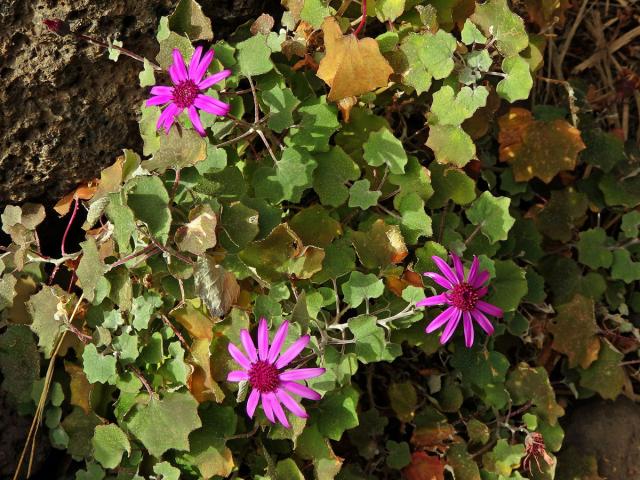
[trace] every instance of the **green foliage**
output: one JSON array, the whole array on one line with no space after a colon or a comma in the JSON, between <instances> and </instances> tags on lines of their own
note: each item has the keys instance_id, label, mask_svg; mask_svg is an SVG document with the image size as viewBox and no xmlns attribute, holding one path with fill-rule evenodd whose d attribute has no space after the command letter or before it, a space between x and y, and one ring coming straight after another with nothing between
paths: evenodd
<instances>
[{"instance_id":1,"label":"green foliage","mask_svg":"<svg viewBox=\"0 0 640 480\"><path fill-rule=\"evenodd\" d=\"M231 105L230 117L202 116L208 135L200 138L184 114L169 133L155 131L161 108L140 108L143 159L130 150L103 172L93 197L82 188L74 193L88 209L84 239L58 259L42 254L40 243L60 242L44 229L45 209L41 205L6 206L0 219L8 242L0 253L0 370L7 401L22 414L36 413L54 448L66 450L79 465L75 479L205 478L316 479L410 478L414 468L430 478L484 479L553 478L553 474L523 471L526 429L542 434L549 453L561 449L563 407L556 391L613 399L637 380L632 360L637 352L640 268L637 153L588 118L580 85L573 83L575 110L537 106L533 112L507 104L529 98L539 43L506 0L468 1L375 0L368 2L367 28L353 35L361 13L359 2L284 0L283 30L272 31L265 16L213 45L217 55L207 74L227 68L233 72L220 90L206 92ZM322 395L319 400L295 398L306 411L305 419L289 414L291 428L270 424L261 407L249 419L245 405L251 384L226 382L227 374L238 367L227 351L246 328L254 336L259 317L268 318L271 337L285 319L290 322L285 349L302 335L310 335L308 347L287 368L324 367L326 373L305 383ZM443 287L421 273L439 271L433 256L448 260L450 251L462 257L466 273L475 255L489 275L483 300L504 310L504 319L487 315L496 332L489 336L476 324L474 347L465 348L462 323L446 346L439 345L440 332L425 334L425 326L443 311L440 307L415 308L416 301L445 292ZM181 0L172 14L160 21L158 64L166 70L177 47L188 60L197 44L210 44L215 27L195 0ZM325 18L338 14L340 33L333 39L344 89L358 88L371 72L369 50L391 65L393 73L374 90L333 103L314 67L326 58L328 35L318 35ZM141 64L140 85L149 86L164 76L147 61Z\"/></svg>"}]
</instances>

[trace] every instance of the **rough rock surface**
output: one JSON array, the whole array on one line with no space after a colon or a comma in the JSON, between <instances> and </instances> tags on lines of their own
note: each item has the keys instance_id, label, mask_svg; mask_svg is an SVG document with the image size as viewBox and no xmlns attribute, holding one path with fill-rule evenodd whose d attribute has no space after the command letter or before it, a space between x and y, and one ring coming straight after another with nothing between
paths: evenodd
<instances>
[{"instance_id":1,"label":"rough rock surface","mask_svg":"<svg viewBox=\"0 0 640 480\"><path fill-rule=\"evenodd\" d=\"M597 460L599 476L608 480L627 480L640 478L640 406L625 397L621 397L614 402L606 401L597 401L577 408L572 412L566 428L566 435L563 447L563 452L571 449L582 457L594 455ZM573 459L564 457L561 451L560 458L560 465L565 461L573 464ZM556 477L561 479L566 477Z\"/></svg>"},{"instance_id":2,"label":"rough rock surface","mask_svg":"<svg viewBox=\"0 0 640 480\"><path fill-rule=\"evenodd\" d=\"M60 37L47 30L42 21L47 18L59 18L69 22L73 31L103 38L120 39L126 48L152 58L157 50L155 35L159 18L170 13L177 0L0 0L0 103L2 107L0 118L0 204L37 200L49 203L58 199L81 181L99 176L100 170L112 163L123 147L139 149L141 145L136 120L139 107L147 92L138 86L139 62L122 56L117 63L110 61L105 51L67 37ZM217 39L227 35L238 25L267 9L274 12L280 3L276 0L262 2L255 0L201 0L202 8L213 20Z\"/></svg>"}]
</instances>

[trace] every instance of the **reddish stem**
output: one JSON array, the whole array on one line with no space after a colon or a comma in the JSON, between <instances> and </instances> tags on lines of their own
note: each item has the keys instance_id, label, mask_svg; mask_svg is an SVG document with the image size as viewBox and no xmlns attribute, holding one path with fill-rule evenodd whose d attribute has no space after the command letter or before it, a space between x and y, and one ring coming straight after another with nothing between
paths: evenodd
<instances>
[{"instance_id":1,"label":"reddish stem","mask_svg":"<svg viewBox=\"0 0 640 480\"><path fill-rule=\"evenodd\" d=\"M66 256L65 249L65 245L68 234L75 219L79 206L79 199L74 197L74 207L70 218L62 239L61 246L61 253L63 257Z\"/></svg>"},{"instance_id":2,"label":"reddish stem","mask_svg":"<svg viewBox=\"0 0 640 480\"><path fill-rule=\"evenodd\" d=\"M362 10L362 15L361 20L358 26L354 32L354 34L356 38L360 35L359 34L366 24L367 8L366 0L361 0Z\"/></svg>"}]
</instances>

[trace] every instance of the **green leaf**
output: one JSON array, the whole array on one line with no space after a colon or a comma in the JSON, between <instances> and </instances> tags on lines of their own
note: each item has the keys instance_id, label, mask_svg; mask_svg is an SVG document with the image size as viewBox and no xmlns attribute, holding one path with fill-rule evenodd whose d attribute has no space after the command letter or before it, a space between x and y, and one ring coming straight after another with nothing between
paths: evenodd
<instances>
[{"instance_id":1,"label":"green leaf","mask_svg":"<svg viewBox=\"0 0 640 480\"><path fill-rule=\"evenodd\" d=\"M356 308L366 299L372 299L380 297L384 292L384 286L383 281L372 274L364 274L357 271L353 271L350 276L347 282L342 285L342 290L345 300L351 307Z\"/></svg>"},{"instance_id":2,"label":"green leaf","mask_svg":"<svg viewBox=\"0 0 640 480\"><path fill-rule=\"evenodd\" d=\"M269 108L269 112L268 127L279 133L292 126L294 123L292 112L299 106L300 102L289 88L283 88L278 85L274 85L271 89L263 92L261 96L262 100Z\"/></svg>"},{"instance_id":3,"label":"green leaf","mask_svg":"<svg viewBox=\"0 0 640 480\"><path fill-rule=\"evenodd\" d=\"M518 100L523 100L527 99L533 85L533 80L528 62L523 58L517 55L511 57L505 58L502 64L502 69L506 77L498 83L496 90L499 96L512 103Z\"/></svg>"},{"instance_id":4,"label":"green leaf","mask_svg":"<svg viewBox=\"0 0 640 480\"><path fill-rule=\"evenodd\" d=\"M103 480L105 477L105 473L103 469L96 463L89 463L86 468L86 470L78 470L76 473L75 480ZM61 433L65 431L60 428ZM137 480L136 478L132 480Z\"/></svg>"},{"instance_id":5,"label":"green leaf","mask_svg":"<svg viewBox=\"0 0 640 480\"><path fill-rule=\"evenodd\" d=\"M99 425L95 428L95 432L92 439L93 451L93 456L104 468L109 469L115 468L121 463L124 452L131 455L131 446L127 435L115 424L110 424L106 425Z\"/></svg>"},{"instance_id":6,"label":"green leaf","mask_svg":"<svg viewBox=\"0 0 640 480\"><path fill-rule=\"evenodd\" d=\"M223 208L220 221L222 231L220 235L220 242L224 247L233 252L245 248L251 241L255 239L261 229L259 225L261 217L258 211L240 202L233 202Z\"/></svg>"},{"instance_id":7,"label":"green leaf","mask_svg":"<svg viewBox=\"0 0 640 480\"><path fill-rule=\"evenodd\" d=\"M156 81L155 79L154 70L150 61L145 58L143 65L144 65L143 69L139 74L139 83L142 88L155 85Z\"/></svg>"},{"instance_id":8,"label":"green leaf","mask_svg":"<svg viewBox=\"0 0 640 480\"><path fill-rule=\"evenodd\" d=\"M348 326L356 341L355 346L355 351L358 359L363 363L368 363L380 361L391 361L402 353L399 345L388 344L385 337L385 332L383 328L377 325L376 317L366 315L362 315L348 320ZM360 272L353 272L351 277L348 283L353 281L353 275ZM346 299L348 293L344 291L345 284L342 289ZM354 293L351 290L350 294Z\"/></svg>"},{"instance_id":9,"label":"green leaf","mask_svg":"<svg viewBox=\"0 0 640 480\"><path fill-rule=\"evenodd\" d=\"M192 432L189 437L190 448L189 453L184 456L190 464L194 464L204 478L211 478L216 476L229 477L234 467L234 461L231 450L226 445L226 437L232 436L236 432L238 416L234 412L232 407L209 404L207 408L201 410L200 415L202 422L202 427Z\"/></svg>"},{"instance_id":10,"label":"green leaf","mask_svg":"<svg viewBox=\"0 0 640 480\"><path fill-rule=\"evenodd\" d=\"M331 15L331 11L325 0L305 0L300 11L300 18L311 25L316 29L320 28L325 18Z\"/></svg>"},{"instance_id":11,"label":"green leaf","mask_svg":"<svg viewBox=\"0 0 640 480\"><path fill-rule=\"evenodd\" d=\"M327 394L318 404L318 411L315 416L315 420L319 430L324 436L336 441L339 441L346 430L356 427L359 423L356 409L359 397L359 393L353 387L349 386L339 390L335 390Z\"/></svg>"},{"instance_id":12,"label":"green leaf","mask_svg":"<svg viewBox=\"0 0 640 480\"><path fill-rule=\"evenodd\" d=\"M388 454L386 462L389 467L393 469L400 470L411 463L411 454L409 446L406 442L396 442L392 440L387 440L386 445L386 449L388 450Z\"/></svg>"},{"instance_id":13,"label":"green leaf","mask_svg":"<svg viewBox=\"0 0 640 480\"><path fill-rule=\"evenodd\" d=\"M509 213L510 199L507 197L494 197L490 192L484 191L481 196L477 198L466 212L467 217L472 224L478 226L484 235L493 243L503 240L507 240L509 231L516 221Z\"/></svg>"},{"instance_id":14,"label":"green leaf","mask_svg":"<svg viewBox=\"0 0 640 480\"><path fill-rule=\"evenodd\" d=\"M404 13L405 7L405 0L376 0L374 10L377 17L380 22L393 22Z\"/></svg>"},{"instance_id":15,"label":"green leaf","mask_svg":"<svg viewBox=\"0 0 640 480\"><path fill-rule=\"evenodd\" d=\"M300 240L287 224L281 224L274 229L265 239L260 241L251 243L243 250L239 254L240 259L248 266L254 268L260 277L270 280L278 280L288 273L291 259L294 258L300 247Z\"/></svg>"},{"instance_id":16,"label":"green leaf","mask_svg":"<svg viewBox=\"0 0 640 480\"><path fill-rule=\"evenodd\" d=\"M82 288L84 296L90 303L94 300L96 287L99 281L103 278L105 267L100 257L95 240L89 236L86 241L80 244L83 253L76 272L78 279L78 285Z\"/></svg>"},{"instance_id":17,"label":"green leaf","mask_svg":"<svg viewBox=\"0 0 640 480\"><path fill-rule=\"evenodd\" d=\"M570 369L579 365L583 368L587 368L597 359L600 348L600 343L598 335L599 330L596 321L593 301L577 294L570 302L557 307L558 314L549 328L554 337L552 348L557 351L567 355Z\"/></svg>"},{"instance_id":18,"label":"green leaf","mask_svg":"<svg viewBox=\"0 0 640 480\"><path fill-rule=\"evenodd\" d=\"M509 57L517 54L528 46L529 42L528 36L522 19L510 10L507 0L490 0L487 2L476 6L475 12L469 19L478 26L487 37L496 39L496 47L503 56Z\"/></svg>"},{"instance_id":19,"label":"green leaf","mask_svg":"<svg viewBox=\"0 0 640 480\"><path fill-rule=\"evenodd\" d=\"M512 311L516 310L522 298L527 294L528 288L525 270L519 267L511 260L495 260L495 279L490 282L492 292L487 299L487 301L501 308L506 312Z\"/></svg>"},{"instance_id":20,"label":"green leaf","mask_svg":"<svg viewBox=\"0 0 640 480\"><path fill-rule=\"evenodd\" d=\"M163 69L167 69L173 62L173 50L178 49L185 60L191 58L195 49L189 39L172 31L167 30L168 34L163 38L159 40L160 49L156 57L157 62ZM160 35L160 30L157 34Z\"/></svg>"},{"instance_id":21,"label":"green leaf","mask_svg":"<svg viewBox=\"0 0 640 480\"><path fill-rule=\"evenodd\" d=\"M272 52L267 43L267 35L260 33L247 39L237 44L236 46L238 53L238 62L241 73L246 76L255 76L267 73L272 70L274 66L270 58Z\"/></svg>"},{"instance_id":22,"label":"green leaf","mask_svg":"<svg viewBox=\"0 0 640 480\"><path fill-rule=\"evenodd\" d=\"M66 447L67 453L76 458L88 457L92 455L92 440L96 426L102 423L100 418L93 412L87 413L79 407L74 407L70 414L65 417L61 423L61 426L68 436L68 446Z\"/></svg>"},{"instance_id":23,"label":"green leaf","mask_svg":"<svg viewBox=\"0 0 640 480\"><path fill-rule=\"evenodd\" d=\"M141 295L134 298L131 312L133 319L132 325L137 330L144 330L148 328L152 316L155 312L155 309L162 305L162 299L154 292L146 291Z\"/></svg>"},{"instance_id":24,"label":"green leaf","mask_svg":"<svg viewBox=\"0 0 640 480\"><path fill-rule=\"evenodd\" d=\"M603 268L608 268L612 265L613 255L609 247L613 241L606 235L606 231L602 228L598 227L593 229L583 231L579 233L579 240L576 246L578 250L580 264L581 263L594 269Z\"/></svg>"},{"instance_id":25,"label":"green leaf","mask_svg":"<svg viewBox=\"0 0 640 480\"><path fill-rule=\"evenodd\" d=\"M471 118L478 109L486 105L489 92L486 87L480 86L476 88L462 87L456 94L450 86L446 85L433 94L433 100L428 117L430 126L439 125L445 125L458 126L462 124L464 120Z\"/></svg>"},{"instance_id":26,"label":"green leaf","mask_svg":"<svg viewBox=\"0 0 640 480\"><path fill-rule=\"evenodd\" d=\"M171 212L168 207L169 199L169 195L160 178L153 176L141 176L134 179L131 183L131 187L128 196L128 205L131 209L136 217L147 225L151 234L159 241L163 244L167 243L171 222Z\"/></svg>"},{"instance_id":27,"label":"green leaf","mask_svg":"<svg viewBox=\"0 0 640 480\"><path fill-rule=\"evenodd\" d=\"M61 300L56 293L57 291L55 287L44 286L41 291L31 297L26 304L28 312L31 317L32 321L30 325L31 330L38 336L38 345L43 352L45 358L49 358L60 336L65 329L66 313L62 304Z\"/></svg>"},{"instance_id":28,"label":"green leaf","mask_svg":"<svg viewBox=\"0 0 640 480\"><path fill-rule=\"evenodd\" d=\"M356 180L360 175L360 170L355 162L339 147L333 147L329 152L320 154L315 156L318 165L313 174L313 187L320 198L321 203L328 206L337 207L346 202L349 196L349 191L345 184L348 181Z\"/></svg>"},{"instance_id":29,"label":"green leaf","mask_svg":"<svg viewBox=\"0 0 640 480\"><path fill-rule=\"evenodd\" d=\"M628 284L640 279L640 262L636 262L632 261L630 252L626 249L618 249L613 252L613 259L611 271L611 278L615 280L622 280Z\"/></svg>"},{"instance_id":30,"label":"green leaf","mask_svg":"<svg viewBox=\"0 0 640 480\"><path fill-rule=\"evenodd\" d=\"M209 41L213 39L213 34L211 20L203 13L200 5L194 0L180 0L174 11L169 17L168 25L171 31L186 36L192 41L205 40Z\"/></svg>"},{"instance_id":31,"label":"green leaf","mask_svg":"<svg viewBox=\"0 0 640 480\"><path fill-rule=\"evenodd\" d=\"M300 211L293 216L289 223L290 227L300 238L305 245L312 245L324 248L331 244L336 237L342 235L342 228L340 222L329 215L328 211L319 205L314 205Z\"/></svg>"},{"instance_id":32,"label":"green leaf","mask_svg":"<svg viewBox=\"0 0 640 480\"><path fill-rule=\"evenodd\" d=\"M463 28L461 32L461 38L463 42L467 45L471 45L475 43L481 44L485 44L487 42L487 38L480 31L469 19L466 19Z\"/></svg>"},{"instance_id":33,"label":"green leaf","mask_svg":"<svg viewBox=\"0 0 640 480\"><path fill-rule=\"evenodd\" d=\"M179 170L183 168L193 166L203 161L207 158L207 142L193 129L183 129L171 128L168 134L161 135L159 149L155 151L152 158L142 162L142 167L150 171L156 171L163 174L168 168L175 170Z\"/></svg>"},{"instance_id":34,"label":"green leaf","mask_svg":"<svg viewBox=\"0 0 640 480\"><path fill-rule=\"evenodd\" d=\"M7 393L8 398L15 404L31 403L31 391L33 384L40 378L40 356L32 333L27 326L19 325L11 325L0 336L0 371L2 375L2 390Z\"/></svg>"},{"instance_id":35,"label":"green leaf","mask_svg":"<svg viewBox=\"0 0 640 480\"><path fill-rule=\"evenodd\" d=\"M83 363L83 368L89 382L92 383L114 383L116 379L116 358L112 355L104 355L97 352L97 347L93 344L87 344L82 355Z\"/></svg>"},{"instance_id":36,"label":"green leaf","mask_svg":"<svg viewBox=\"0 0 640 480\"><path fill-rule=\"evenodd\" d=\"M124 46L122 41L115 40L113 41L109 41L110 46L108 48L108 56L109 60L113 61L117 61L121 53L119 49L111 47L114 46L120 47Z\"/></svg>"},{"instance_id":37,"label":"green leaf","mask_svg":"<svg viewBox=\"0 0 640 480\"><path fill-rule=\"evenodd\" d=\"M165 461L154 465L153 470L162 480L180 480L181 471L177 468L173 466L168 462Z\"/></svg>"},{"instance_id":38,"label":"green leaf","mask_svg":"<svg viewBox=\"0 0 640 480\"><path fill-rule=\"evenodd\" d=\"M305 480L304 476L298 467L293 459L289 458L280 461L277 463L275 471L275 476L274 480Z\"/></svg>"},{"instance_id":39,"label":"green leaf","mask_svg":"<svg viewBox=\"0 0 640 480\"><path fill-rule=\"evenodd\" d=\"M416 244L421 237L430 237L432 234L432 222L430 217L426 214L423 199L416 193L412 192L402 197L397 208L402 216L401 225L401 231L406 242L411 245Z\"/></svg>"},{"instance_id":40,"label":"green leaf","mask_svg":"<svg viewBox=\"0 0 640 480\"><path fill-rule=\"evenodd\" d=\"M113 236L117 244L119 253L123 254L127 254L131 252L131 239L135 231L135 218L133 212L124 202L121 193L109 193L109 202L106 208L105 212L108 218L113 225Z\"/></svg>"},{"instance_id":41,"label":"green leaf","mask_svg":"<svg viewBox=\"0 0 640 480\"><path fill-rule=\"evenodd\" d=\"M637 237L640 231L640 211L634 210L627 213L622 216L621 229L623 233L626 238L632 239Z\"/></svg>"},{"instance_id":42,"label":"green leaf","mask_svg":"<svg viewBox=\"0 0 640 480\"><path fill-rule=\"evenodd\" d=\"M349 199L348 206L352 208L358 208L365 210L376 205L381 195L380 190L372 191L370 189L370 182L366 178L353 183L349 190Z\"/></svg>"},{"instance_id":43,"label":"green leaf","mask_svg":"<svg viewBox=\"0 0 640 480\"><path fill-rule=\"evenodd\" d=\"M202 425L197 412L198 403L190 393L180 392L168 392L161 400L155 396L150 397L147 404L140 404L136 406L128 423L128 428L142 443L152 456L159 457L170 449L189 450L189 434Z\"/></svg>"},{"instance_id":44,"label":"green leaf","mask_svg":"<svg viewBox=\"0 0 640 480\"><path fill-rule=\"evenodd\" d=\"M313 180L313 173L317 166L317 162L311 157L310 153L303 149L289 147L284 150L281 157L277 162L275 168L269 167L262 167L254 173L253 180L256 196L264 198L274 203L278 203L284 200L299 202L304 190L312 186Z\"/></svg>"},{"instance_id":45,"label":"green leaf","mask_svg":"<svg viewBox=\"0 0 640 480\"><path fill-rule=\"evenodd\" d=\"M323 269L314 276L312 280L316 283L321 284L330 279L336 279L355 270L355 263L356 255L354 250L346 240L338 240L329 245L325 249L325 258L323 262Z\"/></svg>"},{"instance_id":46,"label":"green leaf","mask_svg":"<svg viewBox=\"0 0 640 480\"><path fill-rule=\"evenodd\" d=\"M581 371L580 376L580 385L596 392L603 398L612 400L616 399L621 392L627 380L627 376L621 363L625 355L621 353L606 340L601 340L601 346L598 358L588 369Z\"/></svg>"},{"instance_id":47,"label":"green leaf","mask_svg":"<svg viewBox=\"0 0 640 480\"><path fill-rule=\"evenodd\" d=\"M599 130L585 130L582 131L582 137L587 148L581 154L581 159L587 163L595 166L606 172L610 172L618 164L626 160L624 142L612 133L606 132Z\"/></svg>"},{"instance_id":48,"label":"green leaf","mask_svg":"<svg viewBox=\"0 0 640 480\"><path fill-rule=\"evenodd\" d=\"M525 454L525 449L523 444L510 445L505 439L499 439L496 445L491 452L487 453L483 456L483 465L488 471L496 473L501 476L511 476L512 471L519 468L522 458Z\"/></svg>"},{"instance_id":49,"label":"green leaf","mask_svg":"<svg viewBox=\"0 0 640 480\"><path fill-rule=\"evenodd\" d=\"M465 205L470 203L476 198L475 183L464 171L457 168L432 163L429 167L431 174L431 181L434 193L432 197L427 202L427 206L433 209L440 208L446 205L449 200L459 205Z\"/></svg>"},{"instance_id":50,"label":"green leaf","mask_svg":"<svg viewBox=\"0 0 640 480\"><path fill-rule=\"evenodd\" d=\"M408 59L410 67L404 74L404 81L416 89L416 93L420 94L430 88L431 78L443 79L449 76L453 69L454 65L453 55L456 47L456 38L443 30L438 30L435 34L429 33L420 34L410 33L402 43L401 49Z\"/></svg>"},{"instance_id":51,"label":"green leaf","mask_svg":"<svg viewBox=\"0 0 640 480\"><path fill-rule=\"evenodd\" d=\"M475 145L470 137L463 129L456 126L446 125L432 125L426 145L433 150L437 162L443 164L452 164L461 167L465 165L474 158L476 151Z\"/></svg>"},{"instance_id":52,"label":"green leaf","mask_svg":"<svg viewBox=\"0 0 640 480\"><path fill-rule=\"evenodd\" d=\"M574 228L581 220L584 216L588 207L588 200L585 194L576 191L572 188L551 192L551 199L545 206L536 219L537 226L540 232L552 239L567 242L571 240Z\"/></svg>"},{"instance_id":53,"label":"green leaf","mask_svg":"<svg viewBox=\"0 0 640 480\"><path fill-rule=\"evenodd\" d=\"M337 116L337 108L333 105L327 105L325 96L313 101L314 103L300 107L299 112L302 117L297 127L290 130L290 136L285 138L285 144L305 148L315 153L329 151L331 147L329 140L332 135L340 126Z\"/></svg>"}]
</instances>

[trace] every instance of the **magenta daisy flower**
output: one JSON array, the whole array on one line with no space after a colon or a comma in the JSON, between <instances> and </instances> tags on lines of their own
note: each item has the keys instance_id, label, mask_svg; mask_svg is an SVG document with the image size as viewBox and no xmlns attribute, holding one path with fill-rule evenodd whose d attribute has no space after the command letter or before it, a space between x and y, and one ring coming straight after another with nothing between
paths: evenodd
<instances>
[{"instance_id":1,"label":"magenta daisy flower","mask_svg":"<svg viewBox=\"0 0 640 480\"><path fill-rule=\"evenodd\" d=\"M214 50L209 50L201 59L203 47L197 47L190 61L187 69L182 55L178 49L173 49L173 62L168 70L173 86L154 86L151 90L152 97L146 102L146 106L159 106L168 104L159 117L156 127L158 129L164 128L167 133L179 115L186 109L189 117L196 131L202 136L206 136L199 114L198 109L214 115L226 116L231 106L221 101L201 93L232 74L230 70L223 70L204 79L202 79L214 56Z\"/></svg>"},{"instance_id":2,"label":"magenta daisy flower","mask_svg":"<svg viewBox=\"0 0 640 480\"><path fill-rule=\"evenodd\" d=\"M501 309L482 300L488 290L483 284L489 279L489 271L479 271L479 260L475 255L465 280L465 274L461 259L451 252L454 268L453 270L444 260L437 256L431 257L443 274L425 271L424 275L430 278L439 285L447 289L447 292L426 298L416 303L417 307L444 305L449 306L427 326L426 332L430 334L444 325L446 325L439 342L443 344L450 340L461 319L463 320L465 340L465 346L472 347L474 340L474 330L473 321L474 319L489 336L495 329L485 314L497 317L502 317L503 313Z\"/></svg>"},{"instance_id":3,"label":"magenta daisy flower","mask_svg":"<svg viewBox=\"0 0 640 480\"><path fill-rule=\"evenodd\" d=\"M242 344L247 355L246 357L232 342L228 346L229 353L243 370L230 371L226 380L233 382L247 381L252 388L247 401L247 413L252 419L257 406L261 402L264 413L271 423L276 423L276 419L288 429L290 425L282 405L299 418L307 418L306 411L290 394L317 401L322 397L316 391L296 381L317 377L325 372L325 368L303 368L281 371L292 362L307 345L310 339L309 335L305 335L298 339L281 355L281 350L287 335L289 324L286 320L278 329L270 346L267 322L265 318L261 318L258 329L258 346L257 350L248 331L243 329L240 334Z\"/></svg>"}]
</instances>

